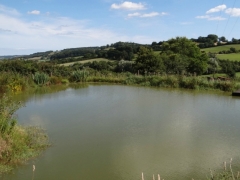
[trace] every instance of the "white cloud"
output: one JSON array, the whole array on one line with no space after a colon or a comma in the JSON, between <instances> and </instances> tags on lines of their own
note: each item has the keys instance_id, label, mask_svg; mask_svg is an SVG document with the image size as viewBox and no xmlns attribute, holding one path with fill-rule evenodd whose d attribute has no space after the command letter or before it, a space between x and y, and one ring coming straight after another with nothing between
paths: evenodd
<instances>
[{"instance_id":1,"label":"white cloud","mask_svg":"<svg viewBox=\"0 0 240 180\"><path fill-rule=\"evenodd\" d=\"M132 10L141 10L145 9L145 6L141 3L134 3L132 2L126 1L120 4L115 4L115 3L111 5L111 9L117 9Z\"/></svg>"},{"instance_id":2,"label":"white cloud","mask_svg":"<svg viewBox=\"0 0 240 180\"><path fill-rule=\"evenodd\" d=\"M234 17L240 17L240 8L229 8L224 12Z\"/></svg>"},{"instance_id":3,"label":"white cloud","mask_svg":"<svg viewBox=\"0 0 240 180\"><path fill-rule=\"evenodd\" d=\"M211 9L206 12L206 14L214 13L217 12L225 10L227 7L224 3L223 5L220 5Z\"/></svg>"},{"instance_id":4,"label":"white cloud","mask_svg":"<svg viewBox=\"0 0 240 180\"><path fill-rule=\"evenodd\" d=\"M23 48L24 49L37 49L54 50L75 47L83 47L95 45L98 46L111 43L115 41L116 42L120 40L123 41L127 41L129 37L115 32L103 27L91 27L87 21L83 21L69 18L65 17L45 17L39 21L28 21L24 20L20 17L11 16L7 15L0 15L1 28L0 31L0 38L1 40L0 49L4 49L8 48L15 49ZM20 51L16 49L16 52L20 53ZM0 53L5 54L2 50Z\"/></svg>"},{"instance_id":5,"label":"white cloud","mask_svg":"<svg viewBox=\"0 0 240 180\"><path fill-rule=\"evenodd\" d=\"M137 12L129 14L128 13L128 17L137 17L141 16L141 14Z\"/></svg>"},{"instance_id":6,"label":"white cloud","mask_svg":"<svg viewBox=\"0 0 240 180\"><path fill-rule=\"evenodd\" d=\"M162 12L161 15L164 16L169 14L165 12Z\"/></svg>"},{"instance_id":7,"label":"white cloud","mask_svg":"<svg viewBox=\"0 0 240 180\"><path fill-rule=\"evenodd\" d=\"M14 16L18 16L21 14L15 9L4 6L0 4L0 13L6 14Z\"/></svg>"},{"instance_id":8,"label":"white cloud","mask_svg":"<svg viewBox=\"0 0 240 180\"><path fill-rule=\"evenodd\" d=\"M140 16L140 17L144 18L151 17L159 16L160 14L157 12L150 12L152 13L147 13Z\"/></svg>"},{"instance_id":9,"label":"white cloud","mask_svg":"<svg viewBox=\"0 0 240 180\"><path fill-rule=\"evenodd\" d=\"M227 19L219 16L216 17L209 17L208 20L213 21L222 21Z\"/></svg>"},{"instance_id":10,"label":"white cloud","mask_svg":"<svg viewBox=\"0 0 240 180\"><path fill-rule=\"evenodd\" d=\"M32 10L34 11L28 11L28 14L39 15L40 13L40 11L36 10Z\"/></svg>"},{"instance_id":11,"label":"white cloud","mask_svg":"<svg viewBox=\"0 0 240 180\"><path fill-rule=\"evenodd\" d=\"M180 22L181 25L188 25L193 24L193 22Z\"/></svg>"},{"instance_id":12,"label":"white cloud","mask_svg":"<svg viewBox=\"0 0 240 180\"><path fill-rule=\"evenodd\" d=\"M216 17L213 16L205 15L203 16L198 16L195 18L202 19L206 19L210 21L215 21L213 20L219 21L227 19L219 16L214 16Z\"/></svg>"},{"instance_id":13,"label":"white cloud","mask_svg":"<svg viewBox=\"0 0 240 180\"><path fill-rule=\"evenodd\" d=\"M202 19L207 19L211 16L207 15L203 15L205 16L198 16L195 18Z\"/></svg>"},{"instance_id":14,"label":"white cloud","mask_svg":"<svg viewBox=\"0 0 240 180\"><path fill-rule=\"evenodd\" d=\"M134 12L136 13L131 13L127 15L130 19L130 17L135 17L148 18L158 16L164 16L168 14L164 12L161 13L155 12L140 14L142 13Z\"/></svg>"}]
</instances>

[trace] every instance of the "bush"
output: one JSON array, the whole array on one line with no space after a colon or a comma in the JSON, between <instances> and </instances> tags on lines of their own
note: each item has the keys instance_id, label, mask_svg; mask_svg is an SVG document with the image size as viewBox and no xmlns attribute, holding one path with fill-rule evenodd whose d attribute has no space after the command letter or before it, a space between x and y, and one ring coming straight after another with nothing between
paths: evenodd
<instances>
[{"instance_id":1,"label":"bush","mask_svg":"<svg viewBox=\"0 0 240 180\"><path fill-rule=\"evenodd\" d=\"M49 80L49 76L47 74L39 72L37 72L32 76L34 81L37 85L45 85Z\"/></svg>"},{"instance_id":2,"label":"bush","mask_svg":"<svg viewBox=\"0 0 240 180\"><path fill-rule=\"evenodd\" d=\"M10 72L2 72L0 76L0 92L5 92L9 91L14 92L18 92L22 91L26 89L30 86L33 86L34 84L33 80L29 77L20 75L21 74Z\"/></svg>"},{"instance_id":3,"label":"bush","mask_svg":"<svg viewBox=\"0 0 240 180\"><path fill-rule=\"evenodd\" d=\"M69 80L67 79L62 79L61 82L63 84L68 84L69 82Z\"/></svg>"},{"instance_id":4,"label":"bush","mask_svg":"<svg viewBox=\"0 0 240 180\"><path fill-rule=\"evenodd\" d=\"M13 102L11 99L4 94L0 101L0 174L7 171L11 170L12 168L11 166L17 163L24 161L37 155L41 152L41 150L45 148L49 145L48 138L43 130L37 127L32 127L24 128L17 125L16 117L15 119L14 115L15 111L23 105L20 102L18 103Z\"/></svg>"},{"instance_id":5,"label":"bush","mask_svg":"<svg viewBox=\"0 0 240 180\"><path fill-rule=\"evenodd\" d=\"M61 84L62 83L62 79L60 77L52 76L51 76L49 80L51 84Z\"/></svg>"},{"instance_id":6,"label":"bush","mask_svg":"<svg viewBox=\"0 0 240 180\"><path fill-rule=\"evenodd\" d=\"M70 79L71 82L86 82L87 78L89 75L90 74L86 71L75 70L77 71L73 71L71 76Z\"/></svg>"}]
</instances>

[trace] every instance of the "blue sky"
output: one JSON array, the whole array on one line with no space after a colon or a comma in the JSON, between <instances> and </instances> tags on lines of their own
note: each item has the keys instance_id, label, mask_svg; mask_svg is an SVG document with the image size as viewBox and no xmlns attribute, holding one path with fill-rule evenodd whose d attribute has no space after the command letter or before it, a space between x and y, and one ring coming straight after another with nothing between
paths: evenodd
<instances>
[{"instance_id":1,"label":"blue sky","mask_svg":"<svg viewBox=\"0 0 240 180\"><path fill-rule=\"evenodd\" d=\"M210 34L216 34L219 36L225 36L229 41L234 37L240 40L240 0L145 0L141 1L135 0L124 1L120 0L88 0L84 1L76 0L0 0L0 55L27 54L40 51L53 50L60 50L66 48L93 46L99 46L114 43L120 41L134 42L148 44L154 41L158 42L179 36L184 36L190 38L196 38Z\"/></svg>"}]
</instances>

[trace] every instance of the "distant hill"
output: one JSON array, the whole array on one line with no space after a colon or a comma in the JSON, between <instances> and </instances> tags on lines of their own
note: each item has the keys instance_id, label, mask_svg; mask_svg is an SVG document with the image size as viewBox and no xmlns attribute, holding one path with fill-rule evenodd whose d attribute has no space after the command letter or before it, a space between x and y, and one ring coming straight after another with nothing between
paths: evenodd
<instances>
[{"instance_id":1,"label":"distant hill","mask_svg":"<svg viewBox=\"0 0 240 180\"><path fill-rule=\"evenodd\" d=\"M19 55L9 55L7 56L0 56L0 60L6 59L10 59L22 57Z\"/></svg>"}]
</instances>

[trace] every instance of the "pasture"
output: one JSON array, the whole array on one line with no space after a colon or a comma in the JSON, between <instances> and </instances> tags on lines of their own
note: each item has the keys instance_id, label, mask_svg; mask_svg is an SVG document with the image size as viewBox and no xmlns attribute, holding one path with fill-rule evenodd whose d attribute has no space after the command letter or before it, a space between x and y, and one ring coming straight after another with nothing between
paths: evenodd
<instances>
[{"instance_id":1,"label":"pasture","mask_svg":"<svg viewBox=\"0 0 240 180\"><path fill-rule=\"evenodd\" d=\"M91 59L79 61L72 62L60 64L62 66L68 66L72 65L76 63L86 63L95 61L99 62L100 61L115 61L113 60L109 60L105 58L93 58L95 59Z\"/></svg>"},{"instance_id":2,"label":"pasture","mask_svg":"<svg viewBox=\"0 0 240 180\"><path fill-rule=\"evenodd\" d=\"M236 50L240 50L240 44L230 44L232 45L227 45L219 46L208 48L201 49L201 51L205 51L206 53L210 52L211 53L219 53L221 51L226 51L230 49L232 47L238 49Z\"/></svg>"},{"instance_id":3,"label":"pasture","mask_svg":"<svg viewBox=\"0 0 240 180\"><path fill-rule=\"evenodd\" d=\"M236 61L240 61L240 53L234 53L230 54L217 54L217 58L221 60L225 60Z\"/></svg>"}]
</instances>

